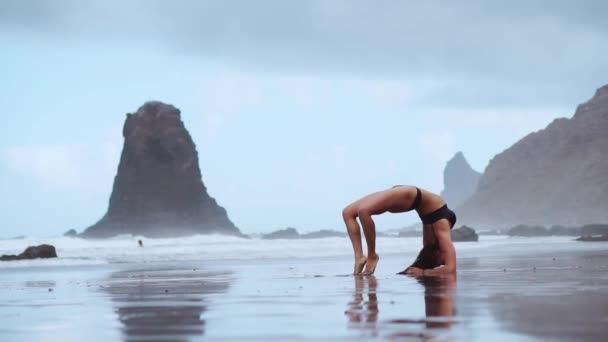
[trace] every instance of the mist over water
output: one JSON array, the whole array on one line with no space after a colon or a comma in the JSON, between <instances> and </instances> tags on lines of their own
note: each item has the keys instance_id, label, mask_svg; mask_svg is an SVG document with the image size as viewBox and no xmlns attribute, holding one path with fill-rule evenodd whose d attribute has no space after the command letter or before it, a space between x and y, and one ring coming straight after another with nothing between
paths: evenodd
<instances>
[{"instance_id":1,"label":"mist over water","mask_svg":"<svg viewBox=\"0 0 608 342\"><path fill-rule=\"evenodd\" d=\"M0 268L38 267L146 263L185 261L250 260L289 259L303 259L321 257L351 256L353 252L349 239L340 237L332 238L288 240L267 240L256 237L248 239L219 235L197 235L193 237L152 239L128 235L110 239L92 240L70 237L36 238L28 238L17 240L0 240L0 254L19 254L28 246L43 244L50 244L56 247L59 258L0 262ZM530 239L501 236L483 236L479 242L455 244L458 256L471 256L490 255L498 249L515 253L533 248L542 251L544 243L554 248L576 249L590 246L572 242L572 237L551 237ZM422 246L422 241L420 237L401 238L397 237L380 237L377 242L379 255L398 254L403 256L404 263L413 261ZM137 246L140 238L143 242L143 247Z\"/></svg>"}]
</instances>

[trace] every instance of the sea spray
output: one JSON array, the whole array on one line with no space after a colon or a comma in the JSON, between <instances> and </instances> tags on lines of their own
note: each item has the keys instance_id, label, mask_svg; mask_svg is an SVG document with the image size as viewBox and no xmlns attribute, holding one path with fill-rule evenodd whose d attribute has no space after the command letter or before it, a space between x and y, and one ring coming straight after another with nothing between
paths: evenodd
<instances>
[{"instance_id":1,"label":"sea spray","mask_svg":"<svg viewBox=\"0 0 608 342\"><path fill-rule=\"evenodd\" d=\"M153 239L140 236L125 235L107 239L84 239L76 237L28 238L17 240L0 240L0 254L12 254L21 252L28 246L46 243L56 246L58 258L50 260L33 260L9 262L0 262L0 268L91 265L104 264L145 263L208 260L257 260L293 258L297 259L321 257L352 256L352 247L348 238L337 237L314 239L280 240L266 240L254 237L250 239L221 235L199 235L183 238L165 238ZM510 250L536 248L542 248L542 243L568 243L572 239L565 237L527 238L514 238L503 236L485 236L478 242L456 243L457 254L482 255L486 254L494 248L505 248ZM376 240L379 255L396 254L402 255L406 263L414 258L422 246L422 239L418 237L401 238L397 237L381 237ZM139 239L143 241L143 248L138 245Z\"/></svg>"}]
</instances>

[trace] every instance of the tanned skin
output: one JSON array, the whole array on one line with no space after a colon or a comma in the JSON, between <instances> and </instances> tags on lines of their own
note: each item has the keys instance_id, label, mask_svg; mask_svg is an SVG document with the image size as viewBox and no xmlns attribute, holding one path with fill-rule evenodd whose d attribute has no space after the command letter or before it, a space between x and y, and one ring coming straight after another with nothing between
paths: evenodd
<instances>
[{"instance_id":1,"label":"tanned skin","mask_svg":"<svg viewBox=\"0 0 608 342\"><path fill-rule=\"evenodd\" d=\"M379 260L375 244L376 230L372 216L388 212L395 213L407 212L412 206L416 198L417 191L415 186L397 186L390 189L370 194L348 205L343 211L343 217L353 248L355 260L353 274L373 275ZM451 238L451 228L448 219L442 219L430 225L423 225L423 247L434 247L438 251L433 254L433 263L442 265L433 269L423 269L416 267L409 267L401 273L416 276L436 276L456 273L456 254ZM442 207L446 203L440 196L420 188L422 195L422 201L416 211L422 215L428 214ZM361 227L367 244L367 256L364 256L361 239Z\"/></svg>"}]
</instances>

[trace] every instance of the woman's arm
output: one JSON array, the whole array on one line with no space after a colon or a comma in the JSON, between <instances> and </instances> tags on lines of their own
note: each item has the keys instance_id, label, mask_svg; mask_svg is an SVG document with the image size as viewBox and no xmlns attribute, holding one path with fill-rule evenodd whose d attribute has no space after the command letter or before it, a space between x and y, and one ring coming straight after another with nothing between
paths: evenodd
<instances>
[{"instance_id":1,"label":"woman's arm","mask_svg":"<svg viewBox=\"0 0 608 342\"><path fill-rule=\"evenodd\" d=\"M448 274L454 274L456 271L456 254L454 246L451 239L451 231L450 226L447 220L440 220L432 226L436 237L440 252L444 255L444 263L442 266L432 269L427 269L423 271L423 276L436 276Z\"/></svg>"}]
</instances>

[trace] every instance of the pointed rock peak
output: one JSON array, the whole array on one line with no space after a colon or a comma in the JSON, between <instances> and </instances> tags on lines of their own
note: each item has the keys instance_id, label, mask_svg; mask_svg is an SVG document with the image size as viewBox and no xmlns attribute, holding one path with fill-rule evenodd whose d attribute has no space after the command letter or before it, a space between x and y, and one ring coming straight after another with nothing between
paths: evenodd
<instances>
[{"instance_id":1,"label":"pointed rock peak","mask_svg":"<svg viewBox=\"0 0 608 342\"><path fill-rule=\"evenodd\" d=\"M155 118L162 117L180 117L180 110L173 106L174 105L164 103L159 101L148 101L139 108L135 114L139 117L151 117Z\"/></svg>"},{"instance_id":2,"label":"pointed rock peak","mask_svg":"<svg viewBox=\"0 0 608 342\"><path fill-rule=\"evenodd\" d=\"M452 160L462 160L466 161L466 158L465 158L463 153L461 151L457 152L453 157Z\"/></svg>"},{"instance_id":3,"label":"pointed rock peak","mask_svg":"<svg viewBox=\"0 0 608 342\"><path fill-rule=\"evenodd\" d=\"M608 110L605 109L608 108L608 85L605 85L597 89L593 97L586 102L579 105L575 113L574 118L592 117L596 117L600 116L608 119Z\"/></svg>"},{"instance_id":4,"label":"pointed rock peak","mask_svg":"<svg viewBox=\"0 0 608 342\"><path fill-rule=\"evenodd\" d=\"M449 165L455 165L464 166L466 165L467 167L472 169L470 165L462 152L458 152L446 163Z\"/></svg>"},{"instance_id":5,"label":"pointed rock peak","mask_svg":"<svg viewBox=\"0 0 608 342\"><path fill-rule=\"evenodd\" d=\"M458 152L448 161L444 170L444 189L441 194L450 205L455 207L461 204L473 194L476 190L481 174L473 169L465 158L463 152Z\"/></svg>"},{"instance_id":6,"label":"pointed rock peak","mask_svg":"<svg viewBox=\"0 0 608 342\"><path fill-rule=\"evenodd\" d=\"M124 234L142 235L152 237L171 237L210 233L220 233L241 236L240 231L229 219L225 210L208 193L202 179L196 147L187 129L179 117L179 110L173 106L160 102L147 102L140 107L136 113L127 115L123 130L124 144L107 211L100 221L87 229L82 235L86 237L108 237Z\"/></svg>"},{"instance_id":7,"label":"pointed rock peak","mask_svg":"<svg viewBox=\"0 0 608 342\"><path fill-rule=\"evenodd\" d=\"M608 84L597 89L595 94L593 98L604 97L608 96Z\"/></svg>"}]
</instances>

